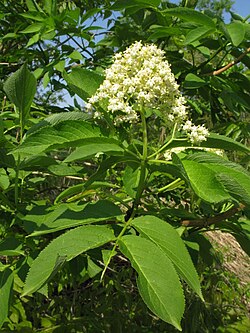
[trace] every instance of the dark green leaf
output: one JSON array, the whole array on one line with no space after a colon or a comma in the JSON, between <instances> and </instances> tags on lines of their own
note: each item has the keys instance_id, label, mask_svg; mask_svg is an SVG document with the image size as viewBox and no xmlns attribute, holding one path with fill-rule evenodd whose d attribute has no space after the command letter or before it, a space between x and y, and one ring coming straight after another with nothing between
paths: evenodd
<instances>
[{"instance_id":1,"label":"dark green leaf","mask_svg":"<svg viewBox=\"0 0 250 333\"><path fill-rule=\"evenodd\" d=\"M138 10L142 8L152 7L156 8L160 5L161 1L159 0L125 0L127 1L121 0L117 0L111 7L112 10L124 10L122 9L133 7L137 7L138 9Z\"/></svg>"},{"instance_id":2,"label":"dark green leaf","mask_svg":"<svg viewBox=\"0 0 250 333\"><path fill-rule=\"evenodd\" d=\"M24 255L24 251L22 251L22 243L15 238L13 237L3 239L0 243L0 255L5 256L13 256Z\"/></svg>"},{"instance_id":3,"label":"dark green leaf","mask_svg":"<svg viewBox=\"0 0 250 333\"><path fill-rule=\"evenodd\" d=\"M123 215L118 206L107 200L100 200L95 203L90 202L86 204L82 205L72 204L63 204L56 206L54 210L49 210L49 208L45 206L38 206L33 208L28 215L23 218L24 227L27 232L32 234L28 236L35 236L43 234L46 234L74 227L85 224L89 224L110 219Z\"/></svg>"},{"instance_id":4,"label":"dark green leaf","mask_svg":"<svg viewBox=\"0 0 250 333\"><path fill-rule=\"evenodd\" d=\"M208 16L204 14L193 9L189 8L177 7L179 8L167 9L163 11L162 10L162 14L166 16L175 16L186 21L198 24L204 26L208 26L212 28L215 28L215 24L213 20Z\"/></svg>"},{"instance_id":5,"label":"dark green leaf","mask_svg":"<svg viewBox=\"0 0 250 333\"><path fill-rule=\"evenodd\" d=\"M11 292L12 287L14 278L11 268L7 268L2 271L0 271L0 302L1 306L0 315L0 329L7 318L10 304Z\"/></svg>"}]
</instances>

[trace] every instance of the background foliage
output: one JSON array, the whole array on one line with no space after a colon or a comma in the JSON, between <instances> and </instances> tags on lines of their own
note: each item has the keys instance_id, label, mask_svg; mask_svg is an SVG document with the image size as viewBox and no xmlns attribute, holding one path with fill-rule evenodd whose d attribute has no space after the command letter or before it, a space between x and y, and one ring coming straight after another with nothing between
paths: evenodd
<instances>
[{"instance_id":1,"label":"background foliage","mask_svg":"<svg viewBox=\"0 0 250 333\"><path fill-rule=\"evenodd\" d=\"M222 268L223 257L214 250L206 234L208 230L231 233L249 256L250 180L249 172L249 126L250 92L249 69L250 27L248 18L243 18L231 11L232 1L182 1L179 6L167 1L136 0L132 1L2 0L0 15L0 93L2 104L0 116L0 260L0 325L3 332L176 332L184 306L177 272L180 277L187 302L181 325L184 332L248 332L247 299L249 295L249 285L242 288L236 277ZM91 116L84 112L84 101L93 94L103 79L103 70L112 63L112 55L138 40L155 44L163 49L189 106L195 124L206 124L212 134L202 146L225 150L223 157L193 149L187 141L181 145L190 147L186 152L173 156L171 164L149 163L147 184L135 210L131 212L135 198L138 181L141 146L139 128L110 135L104 125L93 125ZM145 290L150 290L162 296L165 291L175 290L179 298L173 320L168 320ZM149 149L160 148L170 135L157 119L148 118L150 142ZM135 214L131 229L126 229L123 237L118 236L131 213ZM226 23L223 18L223 7L231 13L231 21ZM159 260L168 272L161 279ZM173 140L168 148L179 147L178 140ZM171 317L168 312L173 304L166 304L166 312ZM200 298L200 282L204 300ZM118 237L119 247L113 247ZM68 104L70 94L74 103ZM193 262L200 278L193 270ZM152 278L151 271L158 272ZM159 286L153 283L156 278Z\"/></svg>"}]
</instances>

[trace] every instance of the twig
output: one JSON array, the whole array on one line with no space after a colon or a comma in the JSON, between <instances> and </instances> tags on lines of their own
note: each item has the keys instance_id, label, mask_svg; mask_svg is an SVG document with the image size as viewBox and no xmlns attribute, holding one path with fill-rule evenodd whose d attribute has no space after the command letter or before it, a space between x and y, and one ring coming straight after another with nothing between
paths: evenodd
<instances>
[{"instance_id":1,"label":"twig","mask_svg":"<svg viewBox=\"0 0 250 333\"><path fill-rule=\"evenodd\" d=\"M229 63L225 66L219 69L209 73L204 74L204 75L209 76L215 76L220 74L227 70L236 64L240 62L242 58L250 52L250 47L237 58L231 62Z\"/></svg>"},{"instance_id":2,"label":"twig","mask_svg":"<svg viewBox=\"0 0 250 333\"><path fill-rule=\"evenodd\" d=\"M183 220L181 223L182 226L189 227L206 227L223 221L231 217L244 208L244 206L245 205L241 204L237 207L235 206L223 213L221 213L215 216L201 219L189 220Z\"/></svg>"}]
</instances>

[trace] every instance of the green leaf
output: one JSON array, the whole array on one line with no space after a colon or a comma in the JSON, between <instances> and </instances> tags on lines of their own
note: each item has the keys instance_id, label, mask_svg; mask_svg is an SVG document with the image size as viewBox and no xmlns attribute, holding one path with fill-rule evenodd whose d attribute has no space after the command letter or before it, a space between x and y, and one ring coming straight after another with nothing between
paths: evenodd
<instances>
[{"instance_id":1,"label":"green leaf","mask_svg":"<svg viewBox=\"0 0 250 333\"><path fill-rule=\"evenodd\" d=\"M246 181L246 183L243 183L245 177L233 177L231 176L232 172L227 173L229 174L220 173L216 174L216 179L218 179L221 184L223 184L224 187L230 195L241 203L245 204L245 205L250 207L250 194L249 187L250 184L249 177Z\"/></svg>"},{"instance_id":2,"label":"green leaf","mask_svg":"<svg viewBox=\"0 0 250 333\"><path fill-rule=\"evenodd\" d=\"M78 146L85 140L90 138L99 137L101 136L101 131L98 127L84 121L74 120L70 120L68 121L61 122L51 127L43 127L38 131L31 134L24 139L22 143L13 153L24 153L28 155L39 154L46 151L52 150L56 148L60 148Z\"/></svg>"},{"instance_id":3,"label":"green leaf","mask_svg":"<svg viewBox=\"0 0 250 333\"><path fill-rule=\"evenodd\" d=\"M13 237L3 239L0 243L0 255L3 256L15 256L24 255L24 251L22 251L22 243L15 238Z\"/></svg>"},{"instance_id":4,"label":"green leaf","mask_svg":"<svg viewBox=\"0 0 250 333\"><path fill-rule=\"evenodd\" d=\"M203 164L205 165L216 173L217 180L218 178L221 183L222 183L232 196L237 198L237 194L238 195L238 199L242 202L247 204L250 205L250 176L246 171L242 172L236 169L229 166L212 164Z\"/></svg>"},{"instance_id":5,"label":"green leaf","mask_svg":"<svg viewBox=\"0 0 250 333\"><path fill-rule=\"evenodd\" d=\"M71 162L77 160L83 160L91 157L94 156L99 153L111 153L112 155L112 152L121 153L124 151L120 146L118 141L113 139L108 138L104 138L100 137L102 138L95 138L91 139L86 142L85 142L68 156L64 161L65 162Z\"/></svg>"},{"instance_id":6,"label":"green leaf","mask_svg":"<svg viewBox=\"0 0 250 333\"><path fill-rule=\"evenodd\" d=\"M80 68L76 67L78 68L73 68L70 74L65 73L64 72L63 77L68 84L71 89L75 93L85 101L95 93L97 89L103 81L103 76L102 76L96 72L88 69L82 68Z\"/></svg>"},{"instance_id":7,"label":"green leaf","mask_svg":"<svg viewBox=\"0 0 250 333\"><path fill-rule=\"evenodd\" d=\"M190 147L188 148L197 147L216 148L226 150L239 151L250 154L250 149L246 146L241 143L234 140L226 136L221 135L213 133L210 133L209 136L206 141L201 142L198 146L192 145L189 140L185 139L181 140L174 140L168 145L168 149L174 148L177 147Z\"/></svg>"},{"instance_id":8,"label":"green leaf","mask_svg":"<svg viewBox=\"0 0 250 333\"><path fill-rule=\"evenodd\" d=\"M0 302L1 306L0 315L0 329L7 318L10 304L11 292L12 287L14 278L13 275L12 270L8 268L7 268L2 271L0 271Z\"/></svg>"},{"instance_id":9,"label":"green leaf","mask_svg":"<svg viewBox=\"0 0 250 333\"><path fill-rule=\"evenodd\" d=\"M225 166L234 170L244 173L249 176L249 173L239 164L233 162L223 157L211 152L196 152L198 153L194 153L187 156L187 159L195 161L199 163L206 163L207 166L209 166L208 163L211 164L215 164L219 166Z\"/></svg>"},{"instance_id":10,"label":"green leaf","mask_svg":"<svg viewBox=\"0 0 250 333\"><path fill-rule=\"evenodd\" d=\"M187 35L185 40L185 44L187 45L191 44L196 41L201 39L202 38L203 38L214 31L215 29L208 26L201 26L191 30Z\"/></svg>"},{"instance_id":11,"label":"green leaf","mask_svg":"<svg viewBox=\"0 0 250 333\"><path fill-rule=\"evenodd\" d=\"M74 227L85 224L89 224L114 218L122 215L122 213L118 206L107 200L100 200L94 203L89 202L89 203L82 205L72 204L68 204L64 203L57 206L52 210L45 206L37 206L32 209L26 216L22 218L25 231L31 234L28 236L39 236L37 235L52 233L61 230Z\"/></svg>"},{"instance_id":12,"label":"green leaf","mask_svg":"<svg viewBox=\"0 0 250 333\"><path fill-rule=\"evenodd\" d=\"M46 16L40 12L35 11L32 11L28 12L20 14L19 15L25 18L30 19L34 21L43 22L45 20Z\"/></svg>"},{"instance_id":13,"label":"green leaf","mask_svg":"<svg viewBox=\"0 0 250 333\"><path fill-rule=\"evenodd\" d=\"M191 73L189 73L186 77L183 86L187 89L196 89L201 87L208 84L207 83L207 82L196 75Z\"/></svg>"},{"instance_id":14,"label":"green leaf","mask_svg":"<svg viewBox=\"0 0 250 333\"><path fill-rule=\"evenodd\" d=\"M89 250L103 245L113 240L114 236L112 230L105 226L82 226L69 231L53 240L45 249L41 251L37 258L33 262L26 279L23 292L23 296L31 294L38 290L46 283L54 270L58 262L58 257L66 257L67 262L80 254Z\"/></svg>"},{"instance_id":15,"label":"green leaf","mask_svg":"<svg viewBox=\"0 0 250 333\"><path fill-rule=\"evenodd\" d=\"M148 37L148 40L157 39L164 37L171 36L175 36L182 35L185 31L185 29L183 29L175 27L167 27L164 26L160 27L155 27L150 29L150 33L152 30L152 34Z\"/></svg>"},{"instance_id":16,"label":"green leaf","mask_svg":"<svg viewBox=\"0 0 250 333\"><path fill-rule=\"evenodd\" d=\"M35 33L40 32L43 27L44 29L44 23L40 22L38 23L34 23L30 25L26 28L23 30L19 32L21 33L26 34L33 33L31 34Z\"/></svg>"},{"instance_id":17,"label":"green leaf","mask_svg":"<svg viewBox=\"0 0 250 333\"><path fill-rule=\"evenodd\" d=\"M140 170L137 164L132 164L134 165L127 165L124 172L123 179L122 178L125 190L127 194L132 198L134 198L136 195L137 189L139 182L140 174Z\"/></svg>"},{"instance_id":18,"label":"green leaf","mask_svg":"<svg viewBox=\"0 0 250 333\"><path fill-rule=\"evenodd\" d=\"M39 6L36 0L27 0L25 1L27 6L30 12L31 11L37 11L42 12L42 10Z\"/></svg>"},{"instance_id":19,"label":"green leaf","mask_svg":"<svg viewBox=\"0 0 250 333\"><path fill-rule=\"evenodd\" d=\"M7 175L5 170L1 170L0 168L0 189L6 190L9 186L10 185L9 176Z\"/></svg>"},{"instance_id":20,"label":"green leaf","mask_svg":"<svg viewBox=\"0 0 250 333\"><path fill-rule=\"evenodd\" d=\"M175 16L186 21L198 24L204 26L208 26L212 28L215 28L215 24L213 20L208 16L204 14L193 9L189 8L177 7L179 8L167 9L162 11L161 13L166 16Z\"/></svg>"},{"instance_id":21,"label":"green leaf","mask_svg":"<svg viewBox=\"0 0 250 333\"><path fill-rule=\"evenodd\" d=\"M161 1L159 0L125 0L127 1L122 0L118 0L111 6L111 10L122 10L126 8L134 7L138 7L138 9L150 7L156 8L160 5Z\"/></svg>"},{"instance_id":22,"label":"green leaf","mask_svg":"<svg viewBox=\"0 0 250 333\"><path fill-rule=\"evenodd\" d=\"M211 203L217 203L230 200L230 196L225 190L223 186L216 178L215 172L208 167L203 164L194 161L188 160L182 160L182 164L189 179L192 188L196 195L205 201Z\"/></svg>"},{"instance_id":23,"label":"green leaf","mask_svg":"<svg viewBox=\"0 0 250 333\"><path fill-rule=\"evenodd\" d=\"M128 235L122 237L119 243L120 250L130 261L133 267L138 273L137 283L140 294L144 301L151 311L155 313L161 319L175 326L179 330L181 330L180 321L183 315L185 303L182 288L177 274L171 262L161 249L152 242L139 236Z\"/></svg>"},{"instance_id":24,"label":"green leaf","mask_svg":"<svg viewBox=\"0 0 250 333\"><path fill-rule=\"evenodd\" d=\"M4 84L3 88L11 102L18 108L22 126L25 124L25 120L28 116L31 104L33 100L34 96L36 92L36 79L34 75L29 71L25 63L23 66L8 78Z\"/></svg>"},{"instance_id":25,"label":"green leaf","mask_svg":"<svg viewBox=\"0 0 250 333\"><path fill-rule=\"evenodd\" d=\"M52 126L54 126L62 122L68 121L71 120L77 120L81 121L84 120L88 120L92 117L88 114L83 112L75 111L71 111L73 112L62 112L50 115L38 123L34 125L27 131L26 135L29 135L34 132L43 127Z\"/></svg>"},{"instance_id":26,"label":"green leaf","mask_svg":"<svg viewBox=\"0 0 250 333\"><path fill-rule=\"evenodd\" d=\"M242 23L238 21L239 22L233 22L227 25L226 26L233 45L237 47L241 44L245 37L245 25Z\"/></svg>"},{"instance_id":27,"label":"green leaf","mask_svg":"<svg viewBox=\"0 0 250 333\"><path fill-rule=\"evenodd\" d=\"M148 215L136 218L132 221L132 226L134 226L139 233L159 246L171 261L178 273L195 292L203 299L200 286L199 278L189 254L185 246L183 241L175 229L171 225L164 221L154 216Z\"/></svg>"}]
</instances>

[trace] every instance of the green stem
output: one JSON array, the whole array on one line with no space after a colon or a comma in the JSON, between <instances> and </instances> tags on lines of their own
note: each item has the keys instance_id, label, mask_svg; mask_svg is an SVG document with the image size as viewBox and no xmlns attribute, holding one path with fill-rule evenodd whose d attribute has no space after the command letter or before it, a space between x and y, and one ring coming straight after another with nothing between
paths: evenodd
<instances>
[{"instance_id":1,"label":"green stem","mask_svg":"<svg viewBox=\"0 0 250 333\"><path fill-rule=\"evenodd\" d=\"M183 184L183 180L180 178L178 178L175 180L163 187L154 192L154 193L158 193L166 191L173 190L173 189L178 187L178 186Z\"/></svg>"},{"instance_id":2,"label":"green stem","mask_svg":"<svg viewBox=\"0 0 250 333\"><path fill-rule=\"evenodd\" d=\"M16 210L17 208L18 202L19 190L18 192L19 182L19 170L20 160L20 156L18 153L18 155L15 171L16 171L15 176L15 186L14 190L15 202Z\"/></svg>"},{"instance_id":3,"label":"green stem","mask_svg":"<svg viewBox=\"0 0 250 333\"><path fill-rule=\"evenodd\" d=\"M137 208L140 202L141 196L144 189L145 183L146 174L147 154L147 142L148 144L147 135L147 128L146 119L143 110L143 108L141 108L140 113L142 122L143 144L143 153L141 161L140 176L140 177L137 189L135 200L133 204L132 212L130 217L119 234L112 249L108 259L102 272L100 280L102 281L102 280L114 254L118 245L119 241L126 231L131 224L132 220L133 220L136 213Z\"/></svg>"}]
</instances>

